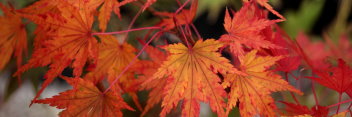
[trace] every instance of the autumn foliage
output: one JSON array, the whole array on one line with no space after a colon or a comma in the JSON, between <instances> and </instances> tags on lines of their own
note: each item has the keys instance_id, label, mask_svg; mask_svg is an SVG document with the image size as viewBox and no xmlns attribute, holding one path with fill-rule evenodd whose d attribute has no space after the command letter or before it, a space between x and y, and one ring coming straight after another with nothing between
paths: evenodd
<instances>
[{"instance_id":1,"label":"autumn foliage","mask_svg":"<svg viewBox=\"0 0 352 117\"><path fill-rule=\"evenodd\" d=\"M65 117L84 117L89 116L98 117L123 116L123 111L139 111L143 117L154 107L161 106L161 112L150 114L156 116L166 116L180 109L180 116L187 117L199 116L202 107L201 103L208 104L211 110L219 117L226 117L233 111L237 109L242 117L263 116L311 116L318 117L333 116L342 117L351 113L351 105L343 110L340 105L351 102L352 92L352 70L350 66L352 59L352 48L346 35L341 36L340 40L337 44L329 40L329 36L325 35L326 40L322 42L311 42L305 34L301 33L294 39L290 38L277 24L286 21L285 17L273 9L267 0L243 0L243 6L238 10L226 9L223 26L226 31L219 39L203 39L193 23L196 15L199 0L190 0L178 1L179 7L174 12L166 11L159 11L152 8L156 0L40 0L24 8L18 9L2 4L0 6L3 14L0 18L1 27L0 40L0 70L4 69L11 59L16 60L17 71L13 74L20 82L22 74L31 69L39 67L49 67L44 76L45 80L30 105L35 104L47 104L63 110L59 115ZM147 27L132 28L135 20L131 21L127 29L113 32L107 32L111 16L124 17L119 8L129 5L139 3L139 10L134 19L144 12L150 12L155 17L159 17L159 22ZM316 105L310 108L296 98L305 95L295 83L298 79L305 79L336 91L340 97L336 103L329 105L320 105L316 99ZM62 79L74 88L49 98L41 98L42 92L57 78ZM28 55L26 24L33 23L37 26L34 33L33 51L28 62L22 59ZM140 33L137 37L138 43L133 44L128 42L130 32L148 30L148 33ZM141 90L149 92L146 104L141 104L138 94ZM292 99L277 100L271 96L287 93L286 98ZM131 96L134 106L128 104L123 100L123 95ZM73 70L71 77L63 75L63 71L68 68ZM173 35L177 38L175 42L170 41L163 35ZM303 76L292 73L297 72L311 72L310 76ZM350 97L346 100L342 100L341 96L345 93ZM267 14L272 14L278 19L269 19ZM330 113L334 108L336 112ZM315 95L313 84L312 89Z\"/></svg>"}]
</instances>

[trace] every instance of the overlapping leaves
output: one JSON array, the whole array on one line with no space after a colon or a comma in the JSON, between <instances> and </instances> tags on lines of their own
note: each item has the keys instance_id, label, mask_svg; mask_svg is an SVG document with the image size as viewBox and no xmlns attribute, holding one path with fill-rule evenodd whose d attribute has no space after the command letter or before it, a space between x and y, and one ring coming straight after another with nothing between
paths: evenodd
<instances>
[{"instance_id":1,"label":"overlapping leaves","mask_svg":"<svg viewBox=\"0 0 352 117\"><path fill-rule=\"evenodd\" d=\"M248 2L243 4L245 5L236 13L235 13L233 18L232 19L228 11L226 11L226 13L224 21L224 25L225 29L228 33L221 36L220 40L227 43L230 47L231 52L235 54L237 56L242 56L246 53L244 51L248 46L248 48L259 49L257 50L264 48L268 49L271 48L280 48L280 47L270 42L271 41L264 40L264 36L261 33L262 30L267 27L270 26L275 23L275 21L269 20L261 15L263 14L263 13L252 2Z\"/></svg>"},{"instance_id":2,"label":"overlapping leaves","mask_svg":"<svg viewBox=\"0 0 352 117\"><path fill-rule=\"evenodd\" d=\"M38 25L45 25L49 24L58 28L56 32L49 32L54 38L50 40L46 40L44 47L39 49L35 50L31 58L28 63L19 69L15 76L31 68L43 66L50 65L50 70L46 73L45 77L47 80L43 83L42 88L37 95L35 99L39 96L46 86L47 86L53 81L56 76L60 75L63 70L70 65L74 68L73 75L77 77L81 76L84 66L88 60L96 61L97 55L97 45L98 43L96 39L92 34L93 14L88 11L92 11L87 7L78 8L66 2L61 2L57 7L60 11L60 16L65 20L56 20L53 18L46 18L41 20L44 22L38 22ZM51 17L50 15L45 17Z\"/></svg>"},{"instance_id":3,"label":"overlapping leaves","mask_svg":"<svg viewBox=\"0 0 352 117\"><path fill-rule=\"evenodd\" d=\"M58 95L51 98L44 99L40 100L36 100L35 103L39 103L48 104L51 106L55 106L60 109L64 109L60 114L60 116L65 117L100 117L113 116L117 117L122 116L122 109L134 110L126 104L120 94L114 90L112 90L106 93L103 93L102 89L98 89L101 87L96 87L92 82L85 80L81 78L70 78L64 77L64 79L71 85L75 87L70 90L63 92Z\"/></svg>"},{"instance_id":4,"label":"overlapping leaves","mask_svg":"<svg viewBox=\"0 0 352 117\"><path fill-rule=\"evenodd\" d=\"M27 47L26 31L21 19L25 18L33 22L37 25L35 33L34 52L28 63L17 70L17 76L31 68L49 66L49 69L45 75L46 80L32 102L49 104L63 110L59 116L122 116L122 109L134 110L121 99L121 94L126 93L132 97L143 116L154 106L161 102L162 110L159 116L167 116L174 108L182 107L182 116L199 116L201 102L209 103L211 109L221 117L227 116L233 108L238 107L242 116L275 116L279 115L274 98L270 97L273 92L287 91L301 93L278 75L276 71L291 72L300 67L302 58L317 77L308 77L316 82L340 93L346 92L351 97L352 91L351 69L343 59L338 60L338 67L331 67L325 62L326 56L335 55L334 59L342 58L349 62L351 57L347 54L351 49L346 37L342 38L337 45L327 40L328 46L324 43L312 43L303 34L298 36L297 43L293 43L275 23L286 19L276 11L268 4L268 0L243 0L245 5L237 12L232 14L227 10L225 16L224 27L227 32L218 41L214 39L203 40L192 23L196 15L198 0L186 0L174 13L157 11L152 8L148 9L157 0L122 0L41 0L25 8L17 10L0 5L4 15L0 17L1 26L0 43L0 70L4 68L12 56L16 57L18 67L22 62L22 54L26 52ZM109 34L122 34L122 32L106 33L112 12L121 18L120 7L136 1L135 6L140 5L140 13L147 9L161 19L159 23L149 28L160 29L159 35L165 32L174 34L183 43L171 44L166 43L165 52L148 45L153 38L145 44L137 55L137 49L124 39L117 38ZM73 88L54 97L40 100L36 100L46 87L67 68L73 68L73 78L63 77ZM329 116L327 107L317 106L311 109L299 104L285 103L297 116ZM137 90L149 90L149 98L144 109L139 103ZM232 63L227 59L221 56L219 49L223 50L224 45L229 46ZM268 14L261 6L281 19L275 20L267 19ZM138 60L138 56L142 55L145 48L150 60ZM94 23L101 32L96 33ZM226 94L225 88L229 88L230 92ZM194 38L193 33L197 33L198 38ZM346 111L337 115L344 116ZM276 69L270 68L276 64ZM189 5L190 9L183 9ZM133 31L129 29L125 32ZM327 46L330 50L326 51ZM149 32L145 37L149 36Z\"/></svg>"},{"instance_id":5,"label":"overlapping leaves","mask_svg":"<svg viewBox=\"0 0 352 117\"><path fill-rule=\"evenodd\" d=\"M281 56L277 57L269 57L271 56L263 57L257 57L256 52L258 51L254 50L247 54L243 57L240 57L240 63L241 61L240 70L246 75L232 74L227 75L223 84L225 87L231 86L231 91L229 94L229 99L227 108L227 112L228 112L239 103L239 107L241 115L246 117L249 116L261 115L266 116L275 116L276 107L274 103L274 99L269 95L273 92L282 91L290 91L295 92L300 94L301 92L297 90L293 87L289 85L286 81L281 78L281 76L269 71L266 71L268 67L274 65L276 61L280 60L282 58Z\"/></svg>"},{"instance_id":6,"label":"overlapping leaves","mask_svg":"<svg viewBox=\"0 0 352 117\"><path fill-rule=\"evenodd\" d=\"M170 109L177 107L179 101L183 100L182 107L182 116L198 116L200 111L200 102L205 102L209 103L212 110L216 112L220 116L224 116L224 109L225 103L223 97L226 96L226 93L219 83L220 81L219 77L216 74L217 72L222 73L232 72L234 70L228 60L220 56L220 53L216 52L223 44L220 42L213 39L209 39L204 41L202 40L197 41L194 46L189 48L184 45L180 43L172 45L170 45L165 48L171 54L154 75L154 79L168 77L167 85L164 90L165 95L163 99L162 104L163 109L160 115L164 116L172 110Z\"/></svg>"}]
</instances>

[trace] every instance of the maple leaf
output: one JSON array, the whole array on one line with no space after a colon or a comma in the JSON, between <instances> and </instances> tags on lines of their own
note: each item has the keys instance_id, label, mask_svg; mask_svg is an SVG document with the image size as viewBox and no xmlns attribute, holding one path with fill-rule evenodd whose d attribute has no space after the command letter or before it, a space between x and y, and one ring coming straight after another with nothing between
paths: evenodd
<instances>
[{"instance_id":1,"label":"maple leaf","mask_svg":"<svg viewBox=\"0 0 352 117\"><path fill-rule=\"evenodd\" d=\"M78 0L68 0L64 2L78 8L84 5L85 7L89 7L91 11L87 11L90 12L91 12L96 9L102 4L101 8L99 10L98 21L99 19L99 27L103 32L106 30L106 26L109 20L110 20L111 12L114 11L117 16L121 17L119 9L119 2L116 0L82 0L84 1ZM56 9L59 5L61 1L59 0L40 0L29 6L25 8L19 10L17 11L28 17L34 17L32 16L27 16L30 15L41 14L49 12L51 12L51 10Z\"/></svg>"},{"instance_id":2,"label":"maple leaf","mask_svg":"<svg viewBox=\"0 0 352 117\"><path fill-rule=\"evenodd\" d=\"M157 72L158 68L162 65L163 61L167 60L167 54L161 51L157 48L151 46L147 46L145 50L145 52L149 54L148 55L150 59L150 61L138 61L140 62L136 64L130 69L135 69L136 73L136 74L141 75L137 77L146 81L141 86L141 90L150 90L148 97L147 104L145 107L141 116L143 116L153 107L161 101L164 95L163 94L164 87L165 87L167 82L166 78L154 79L152 77L155 72Z\"/></svg>"},{"instance_id":3,"label":"maple leaf","mask_svg":"<svg viewBox=\"0 0 352 117\"><path fill-rule=\"evenodd\" d=\"M308 36L301 32L300 32L297 37L296 40L299 47L303 47L302 50L298 50L298 52L303 59L307 62L308 66L315 70L324 70L328 68L329 67L329 63L328 65L324 60L327 59L325 58L331 55L331 52L330 54L328 50L327 52L326 46L324 43L319 41L313 42L310 40L309 40ZM308 55L310 56L307 56Z\"/></svg>"},{"instance_id":4,"label":"maple leaf","mask_svg":"<svg viewBox=\"0 0 352 117\"><path fill-rule=\"evenodd\" d=\"M7 64L11 58L12 56L16 57L17 62L17 66L19 69L20 65L21 67L23 54L27 52L27 35L25 27L21 20L22 20L20 16L11 9L6 7L2 4L0 2L0 6L4 15L0 17L0 22L2 26L0 28L1 31L0 36L0 70L2 70Z\"/></svg>"},{"instance_id":5,"label":"maple leaf","mask_svg":"<svg viewBox=\"0 0 352 117\"><path fill-rule=\"evenodd\" d=\"M334 39L331 39L328 35L324 33L324 38L326 42L326 43L329 47L329 50L331 54L332 55L328 57L333 57L337 59L341 58L347 62L352 62L352 54L345 54L348 53L352 53L352 47L348 37L346 34L341 35L339 39L337 44L331 41Z\"/></svg>"},{"instance_id":6,"label":"maple leaf","mask_svg":"<svg viewBox=\"0 0 352 117\"><path fill-rule=\"evenodd\" d=\"M285 108L288 113L288 115L293 116L304 115L318 117L325 117L327 116L329 112L329 108L322 106L319 105L315 106L314 106L310 109L306 106L298 104L295 104L287 102L280 102L286 105L286 108Z\"/></svg>"},{"instance_id":7,"label":"maple leaf","mask_svg":"<svg viewBox=\"0 0 352 117\"><path fill-rule=\"evenodd\" d=\"M41 24L37 26L34 33L36 36L34 39L34 50L45 47L46 40L52 40L53 36L53 34L57 33L58 29L61 24L59 23L58 22L64 22L65 19L61 17L61 11L57 8L61 1L57 0L40 0L24 8L16 10L17 13L22 17L30 20L36 24ZM52 23L42 23L44 22L50 22ZM51 22L52 21L56 21L57 23Z\"/></svg>"},{"instance_id":8,"label":"maple leaf","mask_svg":"<svg viewBox=\"0 0 352 117\"><path fill-rule=\"evenodd\" d=\"M34 15L43 14L57 10L61 5L59 5L63 3L62 2L61 0L39 0L28 6L24 8L15 11L22 14L23 15ZM92 8L89 10L94 10L101 4L103 0L64 0L65 3L64 4L80 8L80 7L84 6L88 8ZM86 10L88 10L87 8Z\"/></svg>"},{"instance_id":9,"label":"maple leaf","mask_svg":"<svg viewBox=\"0 0 352 117\"><path fill-rule=\"evenodd\" d=\"M24 8L17 10L15 10L19 13L27 15L29 14L32 15L37 14L41 14L45 13L50 12L57 9L57 5L58 5L60 1L58 0L39 0L41 1L36 1L36 2Z\"/></svg>"},{"instance_id":10,"label":"maple leaf","mask_svg":"<svg viewBox=\"0 0 352 117\"><path fill-rule=\"evenodd\" d=\"M275 64L279 60L283 58L281 56L273 57L269 56L263 57L256 57L257 50L253 50L244 56L239 58L241 64L240 67L240 71L244 73L245 75L232 74L228 74L225 78L223 85L225 87L231 86L231 92L229 93L229 97L227 109L228 114L234 106L235 108L238 101L239 103L239 108L241 116L247 117L248 116L262 115L267 116L275 116L276 105L274 103L274 99L269 95L273 92L282 91L286 90L294 92L301 94L301 92L297 90L284 80L279 75L272 73L274 72L267 71L267 68Z\"/></svg>"},{"instance_id":11,"label":"maple leaf","mask_svg":"<svg viewBox=\"0 0 352 117\"><path fill-rule=\"evenodd\" d=\"M350 97L352 97L352 86L349 88L348 89L346 92L349 96Z\"/></svg>"},{"instance_id":12,"label":"maple leaf","mask_svg":"<svg viewBox=\"0 0 352 117\"><path fill-rule=\"evenodd\" d=\"M145 107L141 116L143 116L153 107L157 104L161 102L164 97L163 93L164 89L167 84L168 83L166 78L162 78L164 79L154 79L153 81L149 81L152 82L144 85L142 85L142 88L150 91L148 95L149 99L148 97L147 103Z\"/></svg>"},{"instance_id":13,"label":"maple leaf","mask_svg":"<svg viewBox=\"0 0 352 117\"><path fill-rule=\"evenodd\" d=\"M274 37L272 41L273 43L282 47L286 47L285 48L279 49L270 49L273 55L276 56L286 56L278 61L277 60L277 65L276 70L285 72L289 72L293 70L296 70L301 63L301 57L291 48L290 47L291 44L290 41L285 41L290 38L288 38L283 36L280 31L274 33ZM285 38L287 39L284 39Z\"/></svg>"},{"instance_id":14,"label":"maple leaf","mask_svg":"<svg viewBox=\"0 0 352 117\"><path fill-rule=\"evenodd\" d=\"M131 45L125 42L119 42L119 41L116 37L109 35L104 35L102 36L98 36L101 38L101 42L99 44L99 49L98 64L97 62L95 69L92 71L98 76L108 76L109 80L114 79L116 78L115 74L119 74L122 69L126 67L135 56L136 49Z\"/></svg>"},{"instance_id":15,"label":"maple leaf","mask_svg":"<svg viewBox=\"0 0 352 117\"><path fill-rule=\"evenodd\" d=\"M216 52L219 48L223 46L223 43L220 42L213 39L204 40L198 40L193 47L188 48L184 45L180 43L167 46L165 49L171 54L167 59L153 76L154 80L155 79L167 77L167 84L164 90L164 97L162 103L163 109L159 116L164 116L169 113L172 108L175 108L180 100L183 100L182 107L182 116L198 116L200 110L199 101L210 103L210 108L214 111L220 116L225 116L223 108L224 108L225 104L223 99L226 95L226 93L219 83L220 81L219 77L217 76L216 72L224 73L228 72L232 72L235 70L226 58L220 57L221 54Z\"/></svg>"},{"instance_id":16,"label":"maple leaf","mask_svg":"<svg viewBox=\"0 0 352 117\"><path fill-rule=\"evenodd\" d=\"M103 4L99 10L98 21L99 19L99 27L104 33L106 29L106 28L111 16L111 12L113 11L119 18L121 18L120 7L129 3L137 1L138 0L125 0L121 2L119 2L116 0L94 0L97 1L97 2L99 1L101 2L95 4ZM147 0L147 1L142 9L144 12L144 10L155 2L157 1L155 0ZM93 4L92 2L91 4Z\"/></svg>"},{"instance_id":17,"label":"maple leaf","mask_svg":"<svg viewBox=\"0 0 352 117\"><path fill-rule=\"evenodd\" d=\"M343 111L345 112L341 112L337 114L335 114L331 117L346 117L348 111Z\"/></svg>"},{"instance_id":18,"label":"maple leaf","mask_svg":"<svg viewBox=\"0 0 352 117\"><path fill-rule=\"evenodd\" d=\"M91 28L93 23L93 16L90 9L86 7L79 8L75 7L70 4L65 2L61 2L58 6L60 13L61 18L66 19L62 22L61 20L56 20L50 16L45 16L47 17L40 20L44 21L37 25L46 25L50 24L58 27L57 31L53 32L53 39L45 41L45 47L35 50L31 58L28 63L20 68L15 74L15 76L33 67L45 66L50 64L50 68L44 77L46 78L45 82L42 85L42 87L34 99L35 100L41 93L54 79L57 76L67 67L72 63L72 67L74 68L73 73L74 77L80 77L82 73L83 68L87 60L96 60L98 51L97 46L98 42L92 34Z\"/></svg>"},{"instance_id":19,"label":"maple leaf","mask_svg":"<svg viewBox=\"0 0 352 117\"><path fill-rule=\"evenodd\" d=\"M48 104L51 106L55 106L59 109L64 109L59 115L62 117L106 117L111 116L118 117L122 116L121 108L122 109L134 110L126 104L120 94L119 94L113 90L108 91L110 92L105 93L91 82L85 80L80 78L69 78L63 77L68 83L74 87L73 89L63 92L58 95L51 97L53 98L49 98L33 101L36 103Z\"/></svg>"},{"instance_id":20,"label":"maple leaf","mask_svg":"<svg viewBox=\"0 0 352 117\"><path fill-rule=\"evenodd\" d=\"M174 13L162 12L156 12L155 14L167 18L162 19L158 25L157 23L157 26L164 27L165 30L170 30L175 28L175 26L179 26L191 24L193 21L194 17L195 17L198 5L198 0L194 0L189 10L187 10L183 9L180 13L175 15Z\"/></svg>"},{"instance_id":21,"label":"maple leaf","mask_svg":"<svg viewBox=\"0 0 352 117\"><path fill-rule=\"evenodd\" d=\"M224 23L225 30L229 33L221 36L220 41L222 41L226 43L230 46L230 51L236 55L237 56L243 56L244 54L244 47L248 47L256 49L265 48L267 49L272 48L280 48L280 47L266 40L264 40L264 36L259 32L267 27L275 23L275 21L272 21L262 17L257 14L261 13L257 7L251 3L244 3L243 7L236 13L235 13L233 18L232 19L227 9L225 16Z\"/></svg>"},{"instance_id":22,"label":"maple leaf","mask_svg":"<svg viewBox=\"0 0 352 117\"><path fill-rule=\"evenodd\" d=\"M274 10L270 4L267 3L270 1L266 0L241 0L246 3L246 2L250 2L254 1L258 3L258 4L262 6L271 12L275 15L282 19L282 20L286 20L282 15L275 10Z\"/></svg>"},{"instance_id":23,"label":"maple leaf","mask_svg":"<svg viewBox=\"0 0 352 117\"><path fill-rule=\"evenodd\" d=\"M352 69L341 59L339 59L338 62L338 66L336 67L330 68L326 71L315 71L315 73L321 78L310 77L306 77L313 80L317 82L322 85L332 89L340 93L340 94L347 91L352 85Z\"/></svg>"},{"instance_id":24,"label":"maple leaf","mask_svg":"<svg viewBox=\"0 0 352 117\"><path fill-rule=\"evenodd\" d=\"M295 104L287 102L280 102L286 105L286 108L285 108L288 113L289 116L298 117L327 117L329 113L329 108L327 107L318 105L314 106L310 109L306 106L298 104ZM333 115L330 117L346 117L346 115L348 111L344 111Z\"/></svg>"},{"instance_id":25,"label":"maple leaf","mask_svg":"<svg viewBox=\"0 0 352 117\"><path fill-rule=\"evenodd\" d=\"M149 90L148 98L147 103L144 108L142 113L141 116L143 116L151 109L156 105L161 102L161 101L164 97L163 93L164 91L164 89L167 84L167 79L165 78L156 79L152 79L153 73L155 73L157 71L161 64L156 63L153 61L140 61L140 62L136 64L139 66L134 66L130 69L136 69L137 72L135 73L137 74L139 79L143 79L144 82L140 85L140 90ZM141 71L137 71L137 70L139 70Z\"/></svg>"},{"instance_id":26,"label":"maple leaf","mask_svg":"<svg viewBox=\"0 0 352 117\"><path fill-rule=\"evenodd\" d=\"M96 79L97 78L107 77L109 83L112 83L122 71L131 61L135 56L136 49L131 45L125 42L123 43L119 42L119 40L113 36L109 35L104 35L106 36L99 36L101 41L101 43L99 43L99 52L98 61L95 68L92 72L96 75ZM141 84L141 80L134 78L134 75L132 71L127 71L129 72L125 72L123 76L118 80L118 82L121 87L114 85L113 87L118 90L122 90L122 91L127 93L132 96L132 98L136 104L139 109L142 110L142 108L139 103L137 95L135 92L139 90L138 86Z\"/></svg>"},{"instance_id":27,"label":"maple leaf","mask_svg":"<svg viewBox=\"0 0 352 117\"><path fill-rule=\"evenodd\" d=\"M97 2L95 4L103 4L99 10L98 21L99 19L99 28L104 32L106 31L107 25L109 21L111 16L111 12L113 11L119 18L121 18L120 7L129 3L137 1L138 0L125 0L121 2L119 2L116 0L92 0ZM147 1L142 9L143 11L155 2L157 1L155 0L147 0ZM95 3L90 3L93 4ZM100 5L96 5L98 6Z\"/></svg>"},{"instance_id":28,"label":"maple leaf","mask_svg":"<svg viewBox=\"0 0 352 117\"><path fill-rule=\"evenodd\" d=\"M99 10L99 14L98 18L99 22L99 28L104 32L106 29L108 21L110 20L111 12L114 11L114 12L117 16L121 17L121 15L118 7L119 3L117 0L104 0L104 4L102 6Z\"/></svg>"}]
</instances>

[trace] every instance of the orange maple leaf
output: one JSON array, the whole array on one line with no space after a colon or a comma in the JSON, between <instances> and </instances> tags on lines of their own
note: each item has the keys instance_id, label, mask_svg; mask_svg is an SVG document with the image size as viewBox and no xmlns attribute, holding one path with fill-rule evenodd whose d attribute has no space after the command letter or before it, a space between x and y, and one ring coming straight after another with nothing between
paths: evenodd
<instances>
[{"instance_id":1,"label":"orange maple leaf","mask_svg":"<svg viewBox=\"0 0 352 117\"><path fill-rule=\"evenodd\" d=\"M107 24L110 19L111 15L112 10L118 17L122 17L121 16L119 8L119 2L116 0L104 0L104 2L100 9L99 10L99 14L98 18L99 22L99 28L104 32L106 30Z\"/></svg>"},{"instance_id":2,"label":"orange maple leaf","mask_svg":"<svg viewBox=\"0 0 352 117\"><path fill-rule=\"evenodd\" d=\"M135 56L136 49L131 45L125 42L121 43L116 37L109 35L104 35L102 36L98 36L101 38L101 42L99 44L99 51L98 62L93 72L98 76L107 76L109 81L115 79L117 73L117 76L130 62Z\"/></svg>"},{"instance_id":3,"label":"orange maple leaf","mask_svg":"<svg viewBox=\"0 0 352 117\"><path fill-rule=\"evenodd\" d=\"M222 73L231 72L235 71L233 67L226 58L221 57L221 53L215 52L224 44L220 42L213 39L210 39L205 41L199 39L192 48L188 48L184 45L180 43L167 46L166 48L171 54L154 75L153 78L155 79L167 77L167 84L164 90L164 97L162 103L163 110L160 115L163 116L170 112L171 109L176 107L179 101L183 99L182 108L182 116L198 116L200 108L198 103L201 101L210 103L210 106L213 111L217 112L218 116L224 116L224 108L225 104L223 99L226 95L226 93L219 83L220 79L216 73L218 72Z\"/></svg>"},{"instance_id":4,"label":"orange maple leaf","mask_svg":"<svg viewBox=\"0 0 352 117\"><path fill-rule=\"evenodd\" d=\"M59 113L61 117L117 117L122 117L122 113L121 109L134 110L126 104L120 94L112 90L104 94L102 90L103 90L93 84L93 83L80 78L67 78L63 77L68 83L74 87L74 89L68 90L50 98L39 100L33 101L36 103L48 104L51 106L55 106L59 109L66 109Z\"/></svg>"},{"instance_id":5,"label":"orange maple leaf","mask_svg":"<svg viewBox=\"0 0 352 117\"><path fill-rule=\"evenodd\" d=\"M29 6L26 7L18 10L16 11L22 14L29 15L41 14L45 13L50 12L57 9L57 5L61 2L58 0L39 0L41 1L37 1Z\"/></svg>"},{"instance_id":6,"label":"orange maple leaf","mask_svg":"<svg viewBox=\"0 0 352 117\"><path fill-rule=\"evenodd\" d=\"M99 10L99 14L98 18L99 22L99 28L104 32L105 32L107 25L110 19L111 14L112 10L119 18L121 18L120 7L129 3L137 1L138 0L126 0L119 2L116 0L94 0L96 1L100 1L102 2L96 4L101 4L103 1L103 4ZM155 2L157 1L155 0L147 0L144 6L141 8L143 11Z\"/></svg>"},{"instance_id":7,"label":"orange maple leaf","mask_svg":"<svg viewBox=\"0 0 352 117\"><path fill-rule=\"evenodd\" d=\"M165 18L161 20L159 24L157 24L157 26L164 27L165 30L170 30L175 28L175 26L179 26L191 24L193 21L194 17L195 17L198 5L198 0L194 0L189 10L187 9L182 10L180 13L175 15L174 13L164 12L156 12L155 14L160 16L165 17Z\"/></svg>"},{"instance_id":8,"label":"orange maple leaf","mask_svg":"<svg viewBox=\"0 0 352 117\"><path fill-rule=\"evenodd\" d=\"M159 50L158 48L150 46L147 46L145 50L146 54L147 52L150 59L150 60L141 61L133 66L132 65L132 69L135 69L137 75L140 75L137 77L145 81L146 82L141 85L141 90L150 90L148 97L147 104L145 107L141 116L143 116L153 107L161 101L164 95L163 94L164 87L165 87L167 82L166 78L154 79L152 77L153 75L167 58L167 54Z\"/></svg>"},{"instance_id":9,"label":"orange maple leaf","mask_svg":"<svg viewBox=\"0 0 352 117\"><path fill-rule=\"evenodd\" d=\"M22 20L20 16L15 12L11 9L6 7L2 4L0 2L0 6L4 15L0 17L0 21L1 25L0 30L2 31L0 34L0 70L2 70L7 64L13 55L17 60L17 65L18 69L21 66L22 62L22 58L23 54L27 52L27 35L26 31L25 26L22 22Z\"/></svg>"},{"instance_id":10,"label":"orange maple leaf","mask_svg":"<svg viewBox=\"0 0 352 117\"><path fill-rule=\"evenodd\" d=\"M45 47L46 40L50 40L53 38L53 34L56 33L60 25L61 24L55 24L54 22L54 25L47 23L44 24L43 22L49 21L54 21L59 22L58 20L62 21L63 23L64 19L65 18L62 18L60 14L60 10L56 7L59 5L60 1L58 0L40 0L24 8L16 10L17 13L22 17L30 20L36 24L41 24L37 26L34 33L36 36L34 39L34 50Z\"/></svg>"},{"instance_id":11,"label":"orange maple leaf","mask_svg":"<svg viewBox=\"0 0 352 117\"><path fill-rule=\"evenodd\" d=\"M244 47L248 47L256 49L267 48L280 48L280 47L274 44L269 41L265 40L263 35L261 35L261 31L267 27L275 23L275 21L269 20L260 16L256 16L261 13L260 12L256 5L250 2L246 2L240 10L236 13L235 13L233 18L232 19L230 15L227 10L226 12L224 22L224 26L228 34L225 34L221 36L220 41L226 42L230 47L230 51L236 55L239 56L243 56L244 54Z\"/></svg>"},{"instance_id":12,"label":"orange maple leaf","mask_svg":"<svg viewBox=\"0 0 352 117\"><path fill-rule=\"evenodd\" d=\"M95 74L96 78L102 78L107 77L109 83L112 83L122 71L132 60L136 55L135 56L136 49L131 45L125 42L121 43L116 37L110 35L107 35L103 36L99 36L101 41L99 44L99 52L98 61L95 68L92 72ZM125 72L121 78L119 78L118 83L120 85L113 85L114 89L121 90L124 92L128 93L132 98L139 110L142 110L142 107L140 106L136 92L139 88L138 86L142 83L141 80L134 78L134 75L132 71L127 71L129 72Z\"/></svg>"},{"instance_id":13,"label":"orange maple leaf","mask_svg":"<svg viewBox=\"0 0 352 117\"><path fill-rule=\"evenodd\" d=\"M98 21L99 19L99 27L104 33L105 31L108 23L110 19L111 14L112 10L119 18L121 18L120 7L129 3L137 1L138 0L125 0L121 2L119 2L116 0L92 0L100 3L95 3L98 4L103 4L99 10ZM143 10L144 10L155 2L157 1L155 0L147 0L147 1L142 9Z\"/></svg>"},{"instance_id":14,"label":"orange maple leaf","mask_svg":"<svg viewBox=\"0 0 352 117\"><path fill-rule=\"evenodd\" d=\"M257 50L253 50L244 56L239 58L241 64L239 69L246 75L228 74L225 79L223 85L225 87L231 87L231 92L229 93L229 97L227 109L228 114L234 106L235 108L238 101L239 103L239 108L241 116L247 117L252 116L258 115L271 116L275 116L275 111L276 107L274 103L274 99L270 96L271 92L283 91L286 90L294 92L301 94L301 92L297 90L293 87L287 82L281 78L281 76L267 70L266 68L272 66L277 61L281 59L281 56L275 57L269 57L271 56L263 57L256 57Z\"/></svg>"},{"instance_id":15,"label":"orange maple leaf","mask_svg":"<svg viewBox=\"0 0 352 117\"><path fill-rule=\"evenodd\" d=\"M47 25L49 24L58 27L57 31L49 32L54 37L50 40L46 40L45 47L35 50L31 58L28 63L19 69L15 74L15 76L33 67L45 66L50 64L50 68L44 77L47 79L43 84L42 87L34 99L35 100L41 93L54 79L57 76L67 67L72 63L72 67L74 68L73 73L74 77L80 77L84 66L89 59L94 61L96 60L98 51L97 46L98 43L95 37L93 37L91 28L93 23L93 16L88 7L77 8L70 4L65 2L61 2L57 7L59 8L60 12L60 17L64 19L64 21L60 20L56 20L50 16L45 16L47 17L40 20L44 21L37 25Z\"/></svg>"}]
</instances>

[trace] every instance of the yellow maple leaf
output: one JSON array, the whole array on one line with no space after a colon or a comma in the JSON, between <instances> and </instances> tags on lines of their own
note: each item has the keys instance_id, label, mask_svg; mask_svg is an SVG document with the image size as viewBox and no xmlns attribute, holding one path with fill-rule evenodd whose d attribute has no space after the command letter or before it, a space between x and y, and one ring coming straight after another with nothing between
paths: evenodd
<instances>
[{"instance_id":1,"label":"yellow maple leaf","mask_svg":"<svg viewBox=\"0 0 352 117\"><path fill-rule=\"evenodd\" d=\"M224 81L223 86L227 87L230 86L232 91L229 94L229 99L227 109L227 114L234 107L236 107L236 104L239 102L240 115L246 117L258 115L271 116L275 116L276 105L274 103L274 99L269 95L273 92L287 90L301 94L301 92L297 90L286 82L285 80L281 79L281 76L274 73L270 71L267 71L267 67L269 67L282 58L281 56L277 57L269 57L271 56L263 57L256 57L257 50L253 50L244 56L239 58L241 63L240 68L241 72L247 75L228 74Z\"/></svg>"},{"instance_id":2,"label":"yellow maple leaf","mask_svg":"<svg viewBox=\"0 0 352 117\"><path fill-rule=\"evenodd\" d=\"M162 104L163 109L160 115L163 116L170 112L171 109L176 107L179 101L183 100L182 105L182 116L198 116L200 111L199 102L201 101L210 103L210 108L214 111L220 116L224 116L224 109L225 103L223 98L226 96L226 93L219 83L220 80L216 72L225 73L234 71L233 67L226 58L222 57L220 53L216 52L219 48L223 46L223 43L213 39L209 39L204 41L202 40L197 41L193 47L188 48L184 45L180 43L172 45L167 46L166 49L169 53L170 51L170 55L167 59L153 76L156 79L160 78L164 78L167 76L172 76L167 78L167 84L164 90L164 96Z\"/></svg>"}]
</instances>

